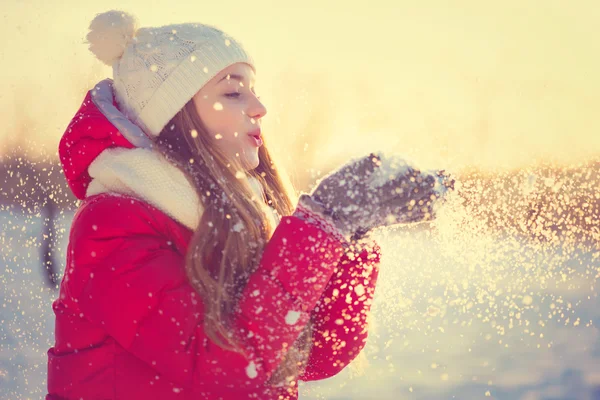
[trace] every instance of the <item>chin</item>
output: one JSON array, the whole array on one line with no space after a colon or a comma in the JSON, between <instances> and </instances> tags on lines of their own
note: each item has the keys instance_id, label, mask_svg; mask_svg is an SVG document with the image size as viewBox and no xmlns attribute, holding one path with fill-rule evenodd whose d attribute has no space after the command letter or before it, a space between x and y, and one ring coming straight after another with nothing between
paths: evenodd
<instances>
[{"instance_id":1,"label":"chin","mask_svg":"<svg viewBox=\"0 0 600 400\"><path fill-rule=\"evenodd\" d=\"M258 167L260 163L260 161L258 157L254 158L249 160L247 159L244 164L245 164L245 169L248 170L252 170Z\"/></svg>"}]
</instances>

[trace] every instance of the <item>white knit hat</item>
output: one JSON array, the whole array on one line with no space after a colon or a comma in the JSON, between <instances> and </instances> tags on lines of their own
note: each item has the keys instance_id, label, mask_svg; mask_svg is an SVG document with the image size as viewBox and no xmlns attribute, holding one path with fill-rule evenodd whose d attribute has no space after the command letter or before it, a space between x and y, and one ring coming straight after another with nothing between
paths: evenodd
<instances>
[{"instance_id":1,"label":"white knit hat","mask_svg":"<svg viewBox=\"0 0 600 400\"><path fill-rule=\"evenodd\" d=\"M113 68L113 87L118 105L123 113L132 121L152 137L156 137L166 125L203 86L223 69L237 62L248 63L256 72L253 59L244 49L241 44L220 30L212 26L198 23L188 23L136 29L136 19L124 11L112 10L98 15L92 21L86 39L90 45L89 49L100 60Z\"/></svg>"}]
</instances>

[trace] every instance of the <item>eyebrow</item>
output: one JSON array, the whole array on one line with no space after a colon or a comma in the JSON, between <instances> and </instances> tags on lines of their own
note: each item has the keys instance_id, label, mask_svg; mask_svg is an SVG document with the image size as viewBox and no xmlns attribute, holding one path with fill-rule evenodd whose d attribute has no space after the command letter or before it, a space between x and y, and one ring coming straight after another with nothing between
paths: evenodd
<instances>
[{"instance_id":1,"label":"eyebrow","mask_svg":"<svg viewBox=\"0 0 600 400\"><path fill-rule=\"evenodd\" d=\"M217 82L217 84L221 82L227 78L229 76L230 79L238 80L238 81L242 82L244 81L244 77L240 75L236 74L227 74Z\"/></svg>"}]
</instances>

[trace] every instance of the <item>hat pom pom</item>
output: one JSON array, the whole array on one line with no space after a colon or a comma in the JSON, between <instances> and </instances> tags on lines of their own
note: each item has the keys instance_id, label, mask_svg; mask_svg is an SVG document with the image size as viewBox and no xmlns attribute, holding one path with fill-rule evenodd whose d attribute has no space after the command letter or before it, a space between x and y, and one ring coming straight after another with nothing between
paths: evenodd
<instances>
[{"instance_id":1,"label":"hat pom pom","mask_svg":"<svg viewBox=\"0 0 600 400\"><path fill-rule=\"evenodd\" d=\"M89 49L100 61L110 66L122 56L128 43L132 40L135 34L137 23L135 17L125 12L116 10L112 10L97 15L92 21L89 27L89 32L86 37Z\"/></svg>"}]
</instances>

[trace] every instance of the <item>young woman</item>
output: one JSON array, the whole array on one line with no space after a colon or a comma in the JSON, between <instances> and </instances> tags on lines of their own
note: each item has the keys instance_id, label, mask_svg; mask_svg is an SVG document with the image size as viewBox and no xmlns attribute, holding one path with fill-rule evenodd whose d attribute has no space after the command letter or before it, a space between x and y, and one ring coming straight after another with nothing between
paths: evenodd
<instances>
[{"instance_id":1,"label":"young woman","mask_svg":"<svg viewBox=\"0 0 600 400\"><path fill-rule=\"evenodd\" d=\"M314 191L296 198L272 161L261 133L261 121L267 111L255 92L255 64L240 43L214 27L193 23L136 29L134 17L121 11L109 11L94 18L87 37L92 53L113 68L113 79L102 80L88 93L60 142L59 154L70 188L81 202L71 225L65 271L53 309L56 316L55 344L48 352L48 399L297 399L297 382L323 379L335 375L357 356L367 341L367 319L378 273L379 249L365 234L380 226L433 218L433 204L445 192L438 176L421 172L374 154L349 162L317 183Z\"/></svg>"}]
</instances>

